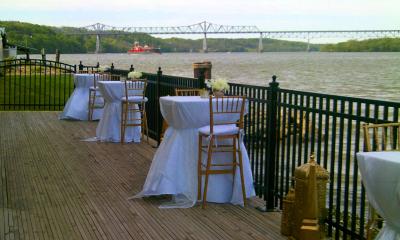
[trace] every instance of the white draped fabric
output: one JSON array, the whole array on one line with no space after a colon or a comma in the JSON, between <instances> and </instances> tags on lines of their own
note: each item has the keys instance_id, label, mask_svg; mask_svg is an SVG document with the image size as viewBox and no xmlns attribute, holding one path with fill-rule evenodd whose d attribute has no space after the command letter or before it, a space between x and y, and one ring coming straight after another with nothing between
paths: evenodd
<instances>
[{"instance_id":1,"label":"white draped fabric","mask_svg":"<svg viewBox=\"0 0 400 240\"><path fill-rule=\"evenodd\" d=\"M96 132L96 136L97 140L111 142L120 142L120 135L121 113L121 99L125 94L125 87L123 82L117 81L99 81L98 86L101 93L104 98L105 103L103 115L97 127ZM140 142L141 134L141 127L139 126L137 127L127 127L125 134L125 142ZM135 113L135 119L140 117L139 113Z\"/></svg>"},{"instance_id":2,"label":"white draped fabric","mask_svg":"<svg viewBox=\"0 0 400 240\"><path fill-rule=\"evenodd\" d=\"M400 240L400 152L364 152L362 153L357 153L357 159L362 178L366 191L367 196L369 201L374 208L385 220L385 226L380 232L376 239L395 240Z\"/></svg>"},{"instance_id":3,"label":"white draped fabric","mask_svg":"<svg viewBox=\"0 0 400 240\"><path fill-rule=\"evenodd\" d=\"M134 197L139 197L166 194L172 194L175 200L160 207L191 207L197 202L197 167L198 145L198 134L199 128L209 124L209 98L205 99L198 97L187 96L183 97L160 97L160 104L161 112L169 126L159 147L154 157L142 191ZM211 202L222 203L243 204L240 179L239 168L238 168L233 182L232 175L210 175L208 190L207 201ZM251 170L248 156L244 144L241 142L243 161L246 192L246 196L250 197L255 195ZM232 161L232 153L216 153L213 161L217 161L221 162ZM234 120L238 118L238 115L229 117ZM203 154L205 160L206 154Z\"/></svg>"},{"instance_id":4,"label":"white draped fabric","mask_svg":"<svg viewBox=\"0 0 400 240\"><path fill-rule=\"evenodd\" d=\"M74 80L75 88L73 92L67 102L62 113L60 114L59 119L85 120L88 120L88 110L89 92L89 88L94 85L94 74L74 74ZM101 118L104 109L95 109L93 116L93 120L97 120Z\"/></svg>"}]
</instances>

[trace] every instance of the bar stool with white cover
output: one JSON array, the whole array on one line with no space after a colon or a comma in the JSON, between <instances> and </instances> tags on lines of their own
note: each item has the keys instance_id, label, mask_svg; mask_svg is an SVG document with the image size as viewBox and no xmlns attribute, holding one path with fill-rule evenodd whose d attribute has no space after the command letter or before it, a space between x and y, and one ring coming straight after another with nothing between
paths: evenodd
<instances>
[{"instance_id":1,"label":"bar stool with white cover","mask_svg":"<svg viewBox=\"0 0 400 240\"><path fill-rule=\"evenodd\" d=\"M93 120L93 113L95 109L100 109L104 107L104 100L102 96L97 85L98 80L99 81L106 81L111 80L110 76L109 74L101 73L95 73L93 76L93 84L94 85L89 88L89 92L88 113L88 120L91 121Z\"/></svg>"},{"instance_id":2,"label":"bar stool with white cover","mask_svg":"<svg viewBox=\"0 0 400 240\"><path fill-rule=\"evenodd\" d=\"M147 141L149 143L149 138L147 120L146 110L145 106L148 99L145 95L147 86L147 79L126 79L125 82L125 96L121 100L122 107L121 112L121 143L124 143L125 135L125 131L127 127L136 127L140 126L142 130L142 138L146 133Z\"/></svg>"},{"instance_id":3,"label":"bar stool with white cover","mask_svg":"<svg viewBox=\"0 0 400 240\"><path fill-rule=\"evenodd\" d=\"M242 139L244 123L244 113L246 97L244 96L227 96L217 97L209 96L210 125L199 128L198 163L198 200L201 200L202 186L202 177L205 176L202 207L205 208L207 199L207 190L209 182L209 175L214 174L232 174L233 178L235 177L237 167L239 167L239 171L241 183L243 202L245 206L246 202L246 193L244 181L242 155L240 146ZM232 161L219 162L213 158L213 155L219 152L232 152ZM207 153L206 163L204 161L202 155L203 151ZM232 121L232 117L233 116L238 116L234 119L239 119L236 121Z\"/></svg>"},{"instance_id":4,"label":"bar stool with white cover","mask_svg":"<svg viewBox=\"0 0 400 240\"><path fill-rule=\"evenodd\" d=\"M400 151L400 122L395 123L369 124L363 124L365 147L365 152L371 152L394 151ZM366 235L367 240L371 240L373 237L373 232L377 232L379 231L384 220L369 203L369 218L366 226L367 236Z\"/></svg>"}]
</instances>

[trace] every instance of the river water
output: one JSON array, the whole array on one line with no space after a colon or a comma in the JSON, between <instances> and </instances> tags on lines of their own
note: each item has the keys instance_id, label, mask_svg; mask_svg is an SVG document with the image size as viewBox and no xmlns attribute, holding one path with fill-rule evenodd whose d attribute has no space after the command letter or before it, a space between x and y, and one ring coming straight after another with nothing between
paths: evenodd
<instances>
[{"instance_id":1,"label":"river water","mask_svg":"<svg viewBox=\"0 0 400 240\"><path fill-rule=\"evenodd\" d=\"M225 78L231 82L266 86L273 75L277 76L281 88L301 90L339 95L385 100L400 102L400 53L333 53L307 52L273 53L267 52L262 54L256 53L172 53L140 55L128 54L62 54L60 61L71 64L79 64L80 59L86 65L94 65L98 62L102 65L110 66L112 62L117 69L128 69L131 64L139 71L155 73L158 67L162 68L164 74L191 77L193 76L192 62L212 61L212 76ZM54 55L48 55L48 60L54 60Z\"/></svg>"}]
</instances>

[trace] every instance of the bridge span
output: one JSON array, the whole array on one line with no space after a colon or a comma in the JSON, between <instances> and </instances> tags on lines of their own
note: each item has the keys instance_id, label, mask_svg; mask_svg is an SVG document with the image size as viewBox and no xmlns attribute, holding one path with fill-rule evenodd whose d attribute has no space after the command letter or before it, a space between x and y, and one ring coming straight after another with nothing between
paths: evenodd
<instances>
[{"instance_id":1,"label":"bridge span","mask_svg":"<svg viewBox=\"0 0 400 240\"><path fill-rule=\"evenodd\" d=\"M66 34L91 35L96 35L96 52L99 52L100 48L100 36L105 35L119 35L137 33L144 33L152 35L165 35L188 34L203 34L203 52L207 52L207 35L212 34L258 34L259 42L258 51L263 52L263 38L280 39L305 39L308 43L308 51L310 46L310 40L320 38L338 38L361 39L392 37L400 37L400 30L317 30L311 31L307 30L303 31L268 31L259 29L257 26L244 26L222 25L204 21L199 23L185 26L165 27L118 27L97 23L79 28L80 30L76 32L69 32Z\"/></svg>"}]
</instances>

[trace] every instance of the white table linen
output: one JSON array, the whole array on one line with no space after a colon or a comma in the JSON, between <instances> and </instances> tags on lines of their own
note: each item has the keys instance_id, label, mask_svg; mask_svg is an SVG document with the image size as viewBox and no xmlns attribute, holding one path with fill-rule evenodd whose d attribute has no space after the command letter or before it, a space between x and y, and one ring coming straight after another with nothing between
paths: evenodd
<instances>
[{"instance_id":1,"label":"white table linen","mask_svg":"<svg viewBox=\"0 0 400 240\"><path fill-rule=\"evenodd\" d=\"M154 157L142 191L134 197L139 197L155 195L172 194L175 201L170 204L166 204L160 207L193 207L197 201L197 176L198 134L199 128L209 124L209 99L190 96L188 97L160 97L160 104L161 113L169 126L164 135L164 138L159 147ZM243 205L239 168L238 167L233 184L232 175L210 175L207 198L208 202L240 204ZM241 143L241 147L243 159L243 166L246 191L246 196L250 197L255 195L250 164L247 152L243 143ZM232 153L215 153L213 159L220 162L232 161ZM202 189L204 186L204 175L203 180ZM238 119L237 115L232 119ZM203 154L203 160L207 157Z\"/></svg>"},{"instance_id":2,"label":"white table linen","mask_svg":"<svg viewBox=\"0 0 400 240\"><path fill-rule=\"evenodd\" d=\"M59 119L85 120L88 120L88 110L89 92L89 88L94 85L94 74L74 74L74 80L75 88L73 92L67 102L62 113L60 114ZM95 109L93 115L93 120L97 120L101 118L104 109Z\"/></svg>"},{"instance_id":3,"label":"white table linen","mask_svg":"<svg viewBox=\"0 0 400 240\"><path fill-rule=\"evenodd\" d=\"M102 118L101 118L96 130L96 136L97 140L111 142L120 142L121 118L121 99L125 94L125 89L124 82L118 81L99 81L98 83L99 89L105 101L105 104ZM137 127L127 127L125 133L125 142L140 142L141 134L141 127L139 126ZM135 113L135 118L140 118L140 113Z\"/></svg>"},{"instance_id":4,"label":"white table linen","mask_svg":"<svg viewBox=\"0 0 400 240\"><path fill-rule=\"evenodd\" d=\"M385 226L380 232L376 239L395 240L400 240L400 152L363 152L361 153L357 153L357 160L368 199L370 203L374 208L385 220Z\"/></svg>"}]
</instances>

